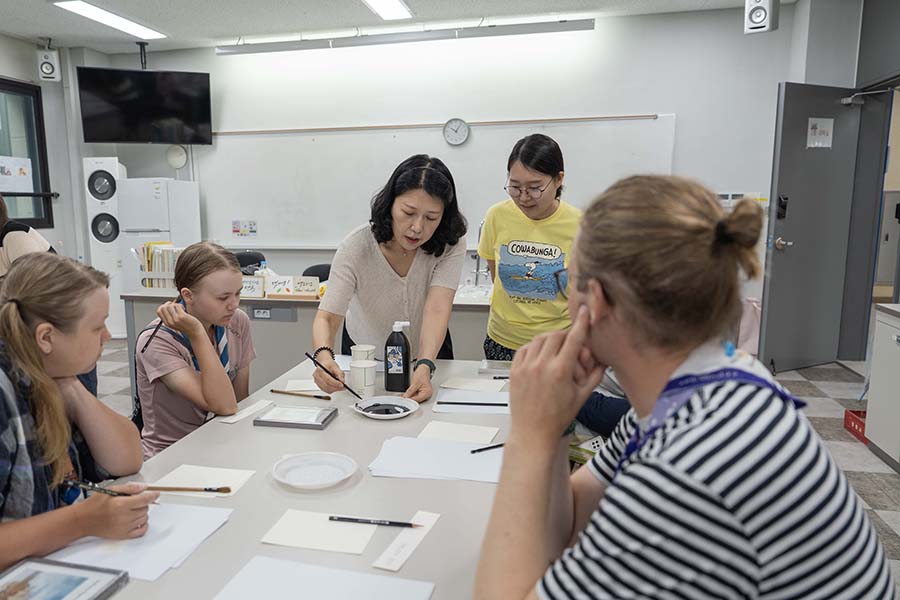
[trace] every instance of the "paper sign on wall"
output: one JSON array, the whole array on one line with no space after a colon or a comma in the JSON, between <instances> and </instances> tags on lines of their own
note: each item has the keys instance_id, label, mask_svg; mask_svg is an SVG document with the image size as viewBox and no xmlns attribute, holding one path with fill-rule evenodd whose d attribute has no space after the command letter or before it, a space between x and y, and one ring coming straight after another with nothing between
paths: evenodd
<instances>
[{"instance_id":1,"label":"paper sign on wall","mask_svg":"<svg viewBox=\"0 0 900 600\"><path fill-rule=\"evenodd\" d=\"M29 193L34 191L31 159L27 158L4 156L0 156L0 191L11 192L22 192Z\"/></svg>"},{"instance_id":2,"label":"paper sign on wall","mask_svg":"<svg viewBox=\"0 0 900 600\"><path fill-rule=\"evenodd\" d=\"M256 220L232 220L232 236L236 238L253 238L257 237L257 224Z\"/></svg>"},{"instance_id":3,"label":"paper sign on wall","mask_svg":"<svg viewBox=\"0 0 900 600\"><path fill-rule=\"evenodd\" d=\"M831 148L833 135L834 119L830 118L808 118L807 141L807 148Z\"/></svg>"},{"instance_id":4,"label":"paper sign on wall","mask_svg":"<svg viewBox=\"0 0 900 600\"><path fill-rule=\"evenodd\" d=\"M261 298L265 297L265 278L258 276L243 276L243 284L241 293L241 297L250 298Z\"/></svg>"}]
</instances>

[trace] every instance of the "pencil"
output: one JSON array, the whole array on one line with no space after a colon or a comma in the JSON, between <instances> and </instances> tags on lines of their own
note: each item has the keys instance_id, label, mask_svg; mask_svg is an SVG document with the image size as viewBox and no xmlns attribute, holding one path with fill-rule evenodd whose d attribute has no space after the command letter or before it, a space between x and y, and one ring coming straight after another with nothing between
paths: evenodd
<instances>
[{"instance_id":1,"label":"pencil","mask_svg":"<svg viewBox=\"0 0 900 600\"><path fill-rule=\"evenodd\" d=\"M504 443L495 444L470 450L470 454L475 454L494 449L500 448L504 446Z\"/></svg>"},{"instance_id":2,"label":"pencil","mask_svg":"<svg viewBox=\"0 0 900 600\"><path fill-rule=\"evenodd\" d=\"M159 323L155 327L145 344L142 348L140 352L143 354L151 342L157 334L163 324L161 317ZM180 294L173 302L178 302L181 298Z\"/></svg>"},{"instance_id":3,"label":"pencil","mask_svg":"<svg viewBox=\"0 0 900 600\"><path fill-rule=\"evenodd\" d=\"M331 396L327 395L308 393L290 390L269 389L271 393L272 393L312 398L324 400L332 400Z\"/></svg>"},{"instance_id":4,"label":"pencil","mask_svg":"<svg viewBox=\"0 0 900 600\"><path fill-rule=\"evenodd\" d=\"M329 516L329 521L377 525L410 528L422 527L422 525L413 523L376 519L372 519L340 516Z\"/></svg>"},{"instance_id":5,"label":"pencil","mask_svg":"<svg viewBox=\"0 0 900 600\"><path fill-rule=\"evenodd\" d=\"M344 383L329 371L311 355L306 351L305 356L311 360L317 367L321 369L334 379L343 385L345 389L362 401L363 399L360 395L350 388Z\"/></svg>"}]
</instances>

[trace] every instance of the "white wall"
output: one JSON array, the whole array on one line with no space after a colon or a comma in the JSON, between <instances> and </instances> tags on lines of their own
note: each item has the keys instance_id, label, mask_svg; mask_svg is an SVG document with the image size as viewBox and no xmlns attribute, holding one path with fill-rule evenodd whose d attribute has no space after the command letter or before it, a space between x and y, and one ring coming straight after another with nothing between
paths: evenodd
<instances>
[{"instance_id":1,"label":"white wall","mask_svg":"<svg viewBox=\"0 0 900 600\"><path fill-rule=\"evenodd\" d=\"M806 73L807 51L809 38L810 5L813 0L798 0L793 6L793 20L791 28L791 44L788 81L802 83L806 81ZM785 27L782 22L781 27Z\"/></svg>"},{"instance_id":2,"label":"white wall","mask_svg":"<svg viewBox=\"0 0 900 600\"><path fill-rule=\"evenodd\" d=\"M855 88L857 54L862 13L862 0L817 0L810 2L809 21L809 34L806 64L806 83L831 86Z\"/></svg>"},{"instance_id":3,"label":"white wall","mask_svg":"<svg viewBox=\"0 0 900 600\"><path fill-rule=\"evenodd\" d=\"M36 74L37 65L36 58L36 46L24 41L0 34L0 77L29 82L33 82Z\"/></svg>"},{"instance_id":4,"label":"white wall","mask_svg":"<svg viewBox=\"0 0 900 600\"><path fill-rule=\"evenodd\" d=\"M699 179L716 191L769 193L777 85L788 78L793 30L793 5L784 5L780 30L767 35L744 36L740 9L597 19L596 31L567 34L549 34L258 55L216 57L212 49L149 53L149 68L208 71L212 81L214 130L246 130L428 122L441 122L452 116L481 120L645 113L675 113L677 117L674 172ZM165 147L119 145L118 151L131 176L176 176L164 161ZM135 56L114 56L113 66L135 68ZM502 179L506 156L484 157L496 163ZM309 262L299 257L283 270L295 271ZM481 215L467 215L474 225Z\"/></svg>"},{"instance_id":5,"label":"white wall","mask_svg":"<svg viewBox=\"0 0 900 600\"><path fill-rule=\"evenodd\" d=\"M76 228L72 216L73 197L71 193L71 179L68 166L67 140L65 128L65 117L61 102L62 84L54 82L40 83L42 95L48 157L48 166L51 190L60 193L60 197L52 201L52 208L54 216L54 227L39 231L61 253L76 257ZM36 45L0 34L0 77L14 79L35 84L37 79Z\"/></svg>"},{"instance_id":6,"label":"white wall","mask_svg":"<svg viewBox=\"0 0 900 600\"><path fill-rule=\"evenodd\" d=\"M777 84L788 76L792 6L785 6L781 30L768 35L743 36L740 9L598 19L595 32L549 34L258 55L216 57L212 49L150 53L150 68L210 71L212 77L214 130L230 130L428 122L440 122L457 115L470 120L480 120L658 112L678 115L674 172L694 176L717 190L760 191L768 188ZM136 148L125 150L129 157L141 154L158 164L164 148ZM113 65L134 67L134 56L115 56ZM502 171L505 157L488 157Z\"/></svg>"}]
</instances>

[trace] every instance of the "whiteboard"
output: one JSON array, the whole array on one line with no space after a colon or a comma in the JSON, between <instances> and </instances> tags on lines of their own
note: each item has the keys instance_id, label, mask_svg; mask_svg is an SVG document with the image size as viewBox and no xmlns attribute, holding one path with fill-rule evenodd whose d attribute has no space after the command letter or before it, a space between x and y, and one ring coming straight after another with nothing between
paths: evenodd
<instances>
[{"instance_id":1,"label":"whiteboard","mask_svg":"<svg viewBox=\"0 0 900 600\"><path fill-rule=\"evenodd\" d=\"M386 182L394 168L407 157L423 152L444 160L454 176L460 206L469 223L468 249L476 247L478 227L490 205L505 199L506 161L515 141L531 133L545 133L561 145L565 163L564 200L583 209L601 192L619 178L638 173L671 174L674 148L675 115L669 114L654 119L609 121L549 122L530 124L473 125L468 142L455 148L443 142L440 128L406 129L368 129L351 131L243 134L235 136L217 136L213 146L195 146L195 178L200 181L206 237L233 246L235 242L260 248L333 248L355 227L368 221L371 198ZM257 238L232 237L233 220L256 220Z\"/></svg>"}]
</instances>

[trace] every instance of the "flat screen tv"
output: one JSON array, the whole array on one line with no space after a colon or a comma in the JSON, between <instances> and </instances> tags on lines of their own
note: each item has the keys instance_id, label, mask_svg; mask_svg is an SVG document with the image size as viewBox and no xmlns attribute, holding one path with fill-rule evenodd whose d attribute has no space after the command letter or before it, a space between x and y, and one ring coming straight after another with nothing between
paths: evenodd
<instances>
[{"instance_id":1,"label":"flat screen tv","mask_svg":"<svg viewBox=\"0 0 900 600\"><path fill-rule=\"evenodd\" d=\"M148 143L171 144L212 144L210 82L209 73L165 71L152 71L78 67L77 74L85 143Z\"/></svg>"}]
</instances>

